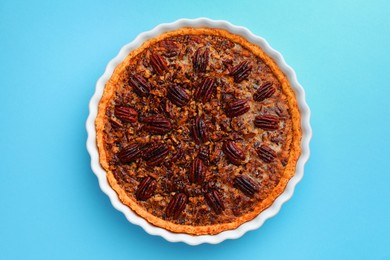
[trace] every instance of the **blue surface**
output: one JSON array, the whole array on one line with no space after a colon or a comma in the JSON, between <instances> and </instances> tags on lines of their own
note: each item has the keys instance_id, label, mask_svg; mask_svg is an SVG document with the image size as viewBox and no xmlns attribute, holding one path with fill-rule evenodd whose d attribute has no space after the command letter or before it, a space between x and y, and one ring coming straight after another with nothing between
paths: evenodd
<instances>
[{"instance_id":1,"label":"blue surface","mask_svg":"<svg viewBox=\"0 0 390 260\"><path fill-rule=\"evenodd\" d=\"M212 4L175 1L148 2L106 1L30 1L0 0L0 71L1 75L0 114L0 206L0 259L134 259L138 258L203 259L239 259L390 259L390 172L388 167L390 140L390 102L390 1L298 1L294 2L272 1L257 2L219 1ZM95 83L104 71L107 62L114 57L122 46L134 39L136 35L163 22L170 22L182 17L195 18L201 16L217 19L225 19L237 25L245 26L262 37L283 54L286 60L296 71L300 82L306 90L308 103L312 111L313 139L311 145L312 154L305 170L305 176L298 186L292 199L284 205L280 213L257 231L250 232L240 239L226 241L218 245L202 245L197 247L170 243L161 238L148 235L139 227L128 223L124 216L112 207L106 195L100 191L97 181L90 168L90 159L85 148L86 137L85 124L88 113L88 103L94 91Z\"/></svg>"}]
</instances>

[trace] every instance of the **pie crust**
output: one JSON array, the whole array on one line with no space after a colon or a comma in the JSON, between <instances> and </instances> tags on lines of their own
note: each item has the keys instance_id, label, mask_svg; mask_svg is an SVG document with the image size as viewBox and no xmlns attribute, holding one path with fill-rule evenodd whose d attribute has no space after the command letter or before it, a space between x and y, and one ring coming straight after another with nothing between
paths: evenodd
<instances>
[{"instance_id":1,"label":"pie crust","mask_svg":"<svg viewBox=\"0 0 390 260\"><path fill-rule=\"evenodd\" d=\"M98 115L95 122L100 163L107 173L107 178L110 185L116 192L120 200L140 216L155 226L177 233L185 233L193 235L216 234L226 230L231 230L254 218L271 205L274 201L284 190L289 180L294 176L296 164L300 154L300 141L302 135L300 125L300 116L295 95L287 79L275 62L258 46L250 43L242 37L220 29L202 28L182 28L177 30L168 32L145 42L138 48L132 51L115 70L105 87L104 92L99 104ZM207 224L201 224L184 222L180 223L170 217L163 217L154 214L153 209L147 207L137 199L134 193L130 193L116 177L115 169L122 163L113 163L115 155L119 153L120 147L113 147L112 144L108 145L107 140L108 133L112 130L108 125L112 116L107 111L115 106L115 98L125 85L129 88L127 81L129 74L129 67L142 59L147 60L147 58L140 58L152 47L167 39L184 37L187 36L195 36L204 37L209 36L227 40L241 47L244 56L249 54L259 59L273 75L278 83L276 87L280 93L278 94L286 109L288 119L280 119L284 123L280 123L281 127L287 129L281 145L281 150L276 149L277 157L273 160L284 160L283 170L278 173L277 182L272 188L266 192L266 197L260 199L261 188L252 198L243 194L242 189L238 188L230 183L225 183L232 190L250 202L250 211L233 216L232 210L225 205L222 215L229 213L228 222L224 221L218 222L219 216L205 200L202 207L208 210L207 216L214 216L212 221ZM241 82L235 83L233 77L229 75L229 70L232 70L237 64L234 60L226 74L226 81L230 87L236 88L241 86ZM263 187L264 177L255 177L251 175L259 187ZM138 179L127 185L134 185L129 189L135 191L142 179ZM246 156L244 164L252 159L258 161L253 152ZM153 167L147 167L153 177L159 181L160 176L153 175ZM222 160L226 164L232 164L226 157L222 151ZM141 158L129 163L143 165ZM151 77L156 73L152 68L146 77ZM186 91L193 95L195 87ZM170 198L180 191L171 191ZM265 173L267 177L272 179L272 173ZM164 58L166 63L170 64L169 59ZM188 203L191 195L186 195ZM266 129L257 135L265 134ZM259 87L265 83L260 80ZM145 63L145 67L154 68ZM251 107L257 102L251 101ZM127 127L133 127L129 123ZM245 121L248 125L250 121ZM171 151L171 156L175 153ZM168 204L168 198L162 198L167 200ZM204 223L208 221L203 219Z\"/></svg>"}]
</instances>

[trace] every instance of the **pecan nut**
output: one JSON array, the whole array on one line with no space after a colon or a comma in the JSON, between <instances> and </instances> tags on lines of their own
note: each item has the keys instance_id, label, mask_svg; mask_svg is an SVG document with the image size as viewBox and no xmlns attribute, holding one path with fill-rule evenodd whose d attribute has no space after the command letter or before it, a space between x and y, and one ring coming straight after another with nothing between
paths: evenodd
<instances>
[{"instance_id":1,"label":"pecan nut","mask_svg":"<svg viewBox=\"0 0 390 260\"><path fill-rule=\"evenodd\" d=\"M226 105L225 110L226 115L231 118L240 116L246 113L250 110L250 107L246 100L242 99L239 99L235 100Z\"/></svg>"},{"instance_id":2,"label":"pecan nut","mask_svg":"<svg viewBox=\"0 0 390 260\"><path fill-rule=\"evenodd\" d=\"M279 126L279 119L277 116L273 115L261 115L255 117L254 124L255 126L264 130L277 130Z\"/></svg>"},{"instance_id":3,"label":"pecan nut","mask_svg":"<svg viewBox=\"0 0 390 260\"><path fill-rule=\"evenodd\" d=\"M161 76L168 68L166 62L162 56L161 56L157 53L152 53L150 56L150 63L155 73Z\"/></svg>"},{"instance_id":4,"label":"pecan nut","mask_svg":"<svg viewBox=\"0 0 390 260\"><path fill-rule=\"evenodd\" d=\"M121 106L122 107L115 107L114 112L115 116L119 119L124 122L133 123L137 121L138 113L135 109L129 107L125 107Z\"/></svg>"},{"instance_id":5,"label":"pecan nut","mask_svg":"<svg viewBox=\"0 0 390 260\"><path fill-rule=\"evenodd\" d=\"M167 133L172 130L172 125L170 121L167 119L163 117L157 116L148 116L143 119L143 123L147 124L143 126L143 129L148 132L153 133L151 134L163 135Z\"/></svg>"},{"instance_id":6,"label":"pecan nut","mask_svg":"<svg viewBox=\"0 0 390 260\"><path fill-rule=\"evenodd\" d=\"M275 92L276 90L270 82L267 82L258 88L256 92L254 93L253 98L255 101L260 102L266 99L271 97Z\"/></svg>"},{"instance_id":7,"label":"pecan nut","mask_svg":"<svg viewBox=\"0 0 390 260\"><path fill-rule=\"evenodd\" d=\"M120 122L121 121L115 118L110 118L109 120L113 129L117 129L123 127L123 124Z\"/></svg>"},{"instance_id":8,"label":"pecan nut","mask_svg":"<svg viewBox=\"0 0 390 260\"><path fill-rule=\"evenodd\" d=\"M196 100L199 100L203 102L207 102L211 97L215 89L215 87L214 89L215 81L214 79L209 77L210 78L205 78L202 83L198 86L194 93L194 96Z\"/></svg>"},{"instance_id":9,"label":"pecan nut","mask_svg":"<svg viewBox=\"0 0 390 260\"><path fill-rule=\"evenodd\" d=\"M118 157L121 162L124 163L128 163L136 160L141 154L141 152L139 144L135 143L132 143L125 147L118 153Z\"/></svg>"},{"instance_id":10,"label":"pecan nut","mask_svg":"<svg viewBox=\"0 0 390 260\"><path fill-rule=\"evenodd\" d=\"M141 97L146 96L148 96L150 92L150 85L144 77L136 74L136 75L130 77L129 79L129 83L130 85L133 89L136 94Z\"/></svg>"},{"instance_id":11,"label":"pecan nut","mask_svg":"<svg viewBox=\"0 0 390 260\"><path fill-rule=\"evenodd\" d=\"M219 193L215 190L210 190L212 191L206 192L204 196L207 203L213 211L217 214L221 214L224 209L225 209L224 204Z\"/></svg>"},{"instance_id":12,"label":"pecan nut","mask_svg":"<svg viewBox=\"0 0 390 260\"><path fill-rule=\"evenodd\" d=\"M276 152L272 149L265 145L262 145L256 149L256 151L258 155L263 161L267 163L271 163L276 157Z\"/></svg>"},{"instance_id":13,"label":"pecan nut","mask_svg":"<svg viewBox=\"0 0 390 260\"><path fill-rule=\"evenodd\" d=\"M166 144L155 144L144 150L143 155L144 153L144 158L148 166L153 166L157 165L164 161L170 150L168 145Z\"/></svg>"},{"instance_id":14,"label":"pecan nut","mask_svg":"<svg viewBox=\"0 0 390 260\"><path fill-rule=\"evenodd\" d=\"M177 85L172 85L168 87L167 92L167 96L170 101L176 105L180 107L181 107L188 103L190 99L189 95L186 92L183 88Z\"/></svg>"},{"instance_id":15,"label":"pecan nut","mask_svg":"<svg viewBox=\"0 0 390 260\"><path fill-rule=\"evenodd\" d=\"M246 195L249 197L253 197L255 193L259 191L260 189L259 184L248 176L244 175L238 175L234 180L234 185Z\"/></svg>"},{"instance_id":16,"label":"pecan nut","mask_svg":"<svg viewBox=\"0 0 390 260\"><path fill-rule=\"evenodd\" d=\"M205 123L202 118L197 117L192 123L191 132L194 139L197 144L203 143L208 141L208 134L207 127Z\"/></svg>"},{"instance_id":17,"label":"pecan nut","mask_svg":"<svg viewBox=\"0 0 390 260\"><path fill-rule=\"evenodd\" d=\"M189 179L191 183L201 184L204 182L206 170L206 167L204 163L201 159L197 158L192 162L191 167L189 173Z\"/></svg>"},{"instance_id":18,"label":"pecan nut","mask_svg":"<svg viewBox=\"0 0 390 260\"><path fill-rule=\"evenodd\" d=\"M193 57L193 68L195 72L202 72L202 73L206 72L207 67L209 62L209 51L208 49L204 49L198 48Z\"/></svg>"},{"instance_id":19,"label":"pecan nut","mask_svg":"<svg viewBox=\"0 0 390 260\"><path fill-rule=\"evenodd\" d=\"M166 213L167 217L171 217L175 219L178 218L181 213L185 208L187 201L187 196L183 193L176 193L170 201L166 209Z\"/></svg>"},{"instance_id":20,"label":"pecan nut","mask_svg":"<svg viewBox=\"0 0 390 260\"><path fill-rule=\"evenodd\" d=\"M162 47L165 49L165 53L163 55L168 58L171 58L178 55L179 53L179 49L175 41L169 40L165 40L160 42L161 47Z\"/></svg>"},{"instance_id":21,"label":"pecan nut","mask_svg":"<svg viewBox=\"0 0 390 260\"><path fill-rule=\"evenodd\" d=\"M232 163L236 165L240 165L245 159L246 157L244 152L232 141L225 141L222 147L222 149L227 159Z\"/></svg>"},{"instance_id":22,"label":"pecan nut","mask_svg":"<svg viewBox=\"0 0 390 260\"><path fill-rule=\"evenodd\" d=\"M244 61L240 63L232 68L229 74L229 75L234 77L234 82L239 83L248 78L249 75L252 69L252 65L248 62L250 61Z\"/></svg>"},{"instance_id":23,"label":"pecan nut","mask_svg":"<svg viewBox=\"0 0 390 260\"><path fill-rule=\"evenodd\" d=\"M136 195L137 200L141 200L143 201L149 199L154 193L157 187L157 181L153 178L149 176L146 176L141 182L138 187L135 195Z\"/></svg>"}]
</instances>

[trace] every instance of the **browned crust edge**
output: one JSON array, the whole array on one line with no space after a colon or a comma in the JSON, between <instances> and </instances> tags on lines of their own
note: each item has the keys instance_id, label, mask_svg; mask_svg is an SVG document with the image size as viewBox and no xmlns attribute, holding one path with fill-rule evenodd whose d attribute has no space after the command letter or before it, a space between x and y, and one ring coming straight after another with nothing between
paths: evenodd
<instances>
[{"instance_id":1,"label":"browned crust edge","mask_svg":"<svg viewBox=\"0 0 390 260\"><path fill-rule=\"evenodd\" d=\"M295 174L296 163L301 152L300 145L301 136L300 115L295 95L286 77L276 64L260 47L249 42L242 37L221 29L201 28L183 28L164 33L159 36L149 40L144 43L138 48L132 51L116 68L111 77L106 84L102 97L99 103L97 119L95 121L97 145L101 164L107 173L107 178L110 185L116 192L122 203L130 207L133 211L153 225L157 226L176 233L185 233L193 235L212 235L217 234L223 231L235 229L244 223L251 220L257 216L265 209L272 205L274 201L285 189L289 181ZM120 76L132 58L150 46L166 38L179 35L185 35L187 34L195 35L204 34L222 36L240 44L262 59L264 63L268 65L282 85L283 92L287 96L292 122L291 146L289 159L285 171L278 184L274 189L268 198L264 200L254 208L254 210L238 218L234 222L203 226L180 225L164 220L153 215L138 205L134 200L130 198L117 182L112 172L109 170L103 138L105 110L112 98L116 84L119 80Z\"/></svg>"}]
</instances>

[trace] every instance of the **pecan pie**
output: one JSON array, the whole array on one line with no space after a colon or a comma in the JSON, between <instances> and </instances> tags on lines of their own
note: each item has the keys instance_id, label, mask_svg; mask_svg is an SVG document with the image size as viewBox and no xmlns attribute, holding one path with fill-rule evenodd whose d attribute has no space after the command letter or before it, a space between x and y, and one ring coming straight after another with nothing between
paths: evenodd
<instances>
[{"instance_id":1,"label":"pecan pie","mask_svg":"<svg viewBox=\"0 0 390 260\"><path fill-rule=\"evenodd\" d=\"M254 218L271 204L284 190L289 180L294 174L297 160L300 154L300 116L294 92L285 76L273 60L259 47L250 43L242 37L220 29L199 28L182 28L149 40L129 54L117 67L106 85L100 103L96 121L97 141L101 165L105 169L109 183L124 204L153 225L175 232L196 235L213 234L232 229Z\"/></svg>"}]
</instances>

